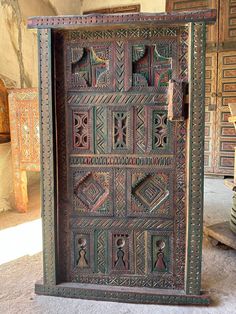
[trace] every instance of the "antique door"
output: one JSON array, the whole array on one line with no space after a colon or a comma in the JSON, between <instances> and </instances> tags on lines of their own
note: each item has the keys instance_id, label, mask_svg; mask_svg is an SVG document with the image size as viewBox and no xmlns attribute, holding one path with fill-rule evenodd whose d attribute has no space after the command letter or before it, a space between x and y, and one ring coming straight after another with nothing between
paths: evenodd
<instances>
[{"instance_id":1,"label":"antique door","mask_svg":"<svg viewBox=\"0 0 236 314\"><path fill-rule=\"evenodd\" d=\"M168 14L93 15L70 17L38 17L30 19L29 27L39 27L40 99L41 118L42 184L44 251L44 282L35 286L37 293L76 297L136 302L209 304L209 297L200 293L203 176L204 122L204 68L205 22L214 22L216 11L209 10L200 12ZM189 88L189 105L185 100Z\"/></svg>"},{"instance_id":2,"label":"antique door","mask_svg":"<svg viewBox=\"0 0 236 314\"><path fill-rule=\"evenodd\" d=\"M182 115L172 122L168 117L168 98L169 80L188 82L188 27L135 28L111 30L81 31L58 32L55 36L56 47L55 52L57 83L64 85L65 97L61 105L61 85L56 89L58 121L65 114L65 123L58 122L59 152L59 177L67 187L67 192L63 191L59 192L59 209L61 213L59 220L61 241L60 246L60 273L62 280L83 283L95 283L115 285L157 287L161 288L184 289L186 182L186 146L187 124ZM174 105L182 108L183 102L182 85L176 83L174 88ZM61 137L65 138L66 147L61 142Z\"/></svg>"},{"instance_id":3,"label":"antique door","mask_svg":"<svg viewBox=\"0 0 236 314\"><path fill-rule=\"evenodd\" d=\"M63 178L63 185L67 181L68 195L66 205L63 201L65 195L59 194L59 205L64 208L59 233L62 239L60 247L60 273L64 280L73 282L183 289L184 285L184 264L177 261L184 260L185 252L186 164L186 131L187 123L181 115L176 121L168 119L168 98L169 80L188 81L188 28L182 27L137 28L93 31L70 31L65 35L59 32L55 35L56 39L55 59L57 80L64 83L66 123L58 124L59 137L65 135L65 159L59 154L59 177L64 176L60 169L64 167L67 177ZM174 91L174 97L183 97L180 84ZM56 91L60 103L61 85ZM183 106L180 99L178 106Z\"/></svg>"}]
</instances>

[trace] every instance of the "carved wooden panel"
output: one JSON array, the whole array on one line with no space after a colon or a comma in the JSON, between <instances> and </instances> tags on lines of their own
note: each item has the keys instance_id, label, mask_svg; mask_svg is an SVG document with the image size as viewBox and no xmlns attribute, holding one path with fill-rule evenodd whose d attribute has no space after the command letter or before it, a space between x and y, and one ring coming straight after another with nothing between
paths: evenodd
<instances>
[{"instance_id":1,"label":"carved wooden panel","mask_svg":"<svg viewBox=\"0 0 236 314\"><path fill-rule=\"evenodd\" d=\"M40 169L39 126L38 98L37 89L11 89L9 96L9 104L10 122L11 140L14 182L15 202L16 209L23 212L27 211L28 196L27 195L27 180L26 171L39 171Z\"/></svg>"},{"instance_id":2,"label":"carved wooden panel","mask_svg":"<svg viewBox=\"0 0 236 314\"><path fill-rule=\"evenodd\" d=\"M166 0L166 11L168 12L177 11L183 11L200 10L209 9L207 8L215 9L219 10L219 5L218 0L196 0L192 1L188 0ZM214 48L216 45L218 41L218 18L216 22L214 25L208 25L207 28L207 43L209 47Z\"/></svg>"},{"instance_id":3,"label":"carved wooden panel","mask_svg":"<svg viewBox=\"0 0 236 314\"><path fill-rule=\"evenodd\" d=\"M188 73L188 52L189 28L179 27L136 28L92 31L69 31L66 36L59 32L55 36L56 75L61 87L57 89L57 119L60 147L66 154L59 153L59 178L66 183L59 190L60 226L60 275L67 281L127 286L138 286L182 289L184 285L185 238L184 231L186 227L184 215L186 184L183 173L186 157L186 120L172 121L168 120L168 91L170 79L187 81ZM62 81L66 89L66 102L60 97ZM65 55L59 54L64 47ZM65 136L66 140L61 142L60 138Z\"/></svg>"}]
</instances>

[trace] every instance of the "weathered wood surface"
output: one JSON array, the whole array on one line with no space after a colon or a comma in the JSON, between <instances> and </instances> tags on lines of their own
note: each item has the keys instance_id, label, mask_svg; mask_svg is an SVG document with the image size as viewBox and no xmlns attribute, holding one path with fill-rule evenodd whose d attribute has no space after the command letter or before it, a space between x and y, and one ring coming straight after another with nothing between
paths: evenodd
<instances>
[{"instance_id":1,"label":"weathered wood surface","mask_svg":"<svg viewBox=\"0 0 236 314\"><path fill-rule=\"evenodd\" d=\"M228 246L229 247L236 249L236 234L232 232L230 226L230 222L226 221L224 222L218 223L213 225L207 226L204 227L204 234L209 237L214 239L219 242Z\"/></svg>"},{"instance_id":2,"label":"weathered wood surface","mask_svg":"<svg viewBox=\"0 0 236 314\"><path fill-rule=\"evenodd\" d=\"M28 207L27 177L26 171L40 171L40 156L39 133L39 123L38 100L38 89L11 89L9 92L9 107L10 123L11 141L12 153L13 175L14 184L15 204L16 210L20 212L26 212Z\"/></svg>"}]
</instances>

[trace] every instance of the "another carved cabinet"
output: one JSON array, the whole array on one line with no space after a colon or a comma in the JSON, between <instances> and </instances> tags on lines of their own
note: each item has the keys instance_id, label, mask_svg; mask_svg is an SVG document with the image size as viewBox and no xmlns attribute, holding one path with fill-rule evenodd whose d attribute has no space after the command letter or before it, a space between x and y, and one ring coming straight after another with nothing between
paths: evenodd
<instances>
[{"instance_id":1,"label":"another carved cabinet","mask_svg":"<svg viewBox=\"0 0 236 314\"><path fill-rule=\"evenodd\" d=\"M8 94L7 89L3 81L3 80L0 79L0 144L5 142L9 142L10 138L10 134L9 117L8 96Z\"/></svg>"},{"instance_id":2,"label":"another carved cabinet","mask_svg":"<svg viewBox=\"0 0 236 314\"><path fill-rule=\"evenodd\" d=\"M236 76L236 1L232 0L205 0L201 1L177 0L167 0L166 5L167 11L183 11L195 9L202 9L211 8L217 10L217 22L213 25L207 26L207 43L206 66L206 81L205 90L206 94L205 109L206 126L205 131L205 174L228 175L233 175L234 159L234 148L236 145L236 135L235 130L232 125L227 121L230 114L228 104L236 102L236 86L235 82Z\"/></svg>"},{"instance_id":3,"label":"another carved cabinet","mask_svg":"<svg viewBox=\"0 0 236 314\"><path fill-rule=\"evenodd\" d=\"M39 128L38 95L38 89L13 89L9 90L9 106L10 122L11 142L12 154L13 174L15 201L15 208L20 212L26 212L28 205L27 178L27 171L40 171L40 162L39 157L40 153Z\"/></svg>"},{"instance_id":4,"label":"another carved cabinet","mask_svg":"<svg viewBox=\"0 0 236 314\"><path fill-rule=\"evenodd\" d=\"M179 14L141 14L70 16L60 17L36 17L29 20L29 27L38 27L40 74L40 95L42 174L42 206L44 250L44 282L36 285L36 293L43 294L104 300L148 303L209 304L209 297L200 294L202 218L204 125L204 78L205 24L215 21L215 10ZM184 102L189 88L189 105Z\"/></svg>"}]
</instances>

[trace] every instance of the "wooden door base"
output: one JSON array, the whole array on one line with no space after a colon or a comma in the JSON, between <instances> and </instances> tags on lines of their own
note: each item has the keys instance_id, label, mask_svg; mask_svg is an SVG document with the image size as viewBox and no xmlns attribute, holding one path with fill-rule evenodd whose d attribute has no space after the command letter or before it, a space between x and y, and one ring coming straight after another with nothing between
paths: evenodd
<instances>
[{"instance_id":1,"label":"wooden door base","mask_svg":"<svg viewBox=\"0 0 236 314\"><path fill-rule=\"evenodd\" d=\"M57 285L48 286L41 283L37 283L35 287L35 293L42 295L47 295L63 297L86 299L108 301L120 302L129 303L168 304L181 305L210 305L210 300L209 296L205 294L197 295L186 295L184 291L177 291L165 289L165 291L159 289L151 288L129 287L122 287L116 286L88 284L70 283L65 283Z\"/></svg>"}]
</instances>

